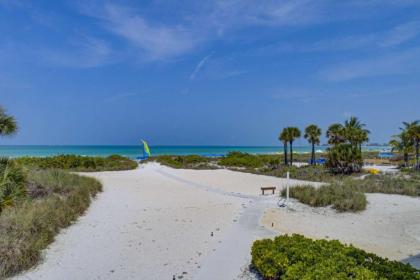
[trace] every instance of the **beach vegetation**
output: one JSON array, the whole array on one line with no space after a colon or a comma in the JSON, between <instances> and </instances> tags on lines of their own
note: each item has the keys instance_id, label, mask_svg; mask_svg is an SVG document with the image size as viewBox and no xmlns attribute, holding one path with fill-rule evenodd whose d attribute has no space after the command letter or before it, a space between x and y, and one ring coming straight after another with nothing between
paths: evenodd
<instances>
[{"instance_id":1,"label":"beach vegetation","mask_svg":"<svg viewBox=\"0 0 420 280\"><path fill-rule=\"evenodd\" d=\"M270 280L287 279L355 279L365 280L382 279L398 280L402 279L413 280L420 280L420 271L414 268L410 265L380 257L376 255L357 248L351 245L345 245L336 240L315 240L296 234L292 235L284 235L269 239L258 240L254 242L251 251L251 267L264 279Z\"/></svg>"},{"instance_id":2,"label":"beach vegetation","mask_svg":"<svg viewBox=\"0 0 420 280\"><path fill-rule=\"evenodd\" d=\"M15 162L6 158L0 158L0 214L5 207L14 205L26 197L26 175L22 167L18 166Z\"/></svg>"},{"instance_id":3,"label":"beach vegetation","mask_svg":"<svg viewBox=\"0 0 420 280\"><path fill-rule=\"evenodd\" d=\"M328 155L327 166L332 173L350 174L356 172L360 172L363 166L362 151L362 144L369 140L368 136L370 132L365 128L365 124L361 123L356 117L352 117L345 121L344 125L340 124L333 124L327 129L326 135L328 139L328 142L331 146L327 149Z\"/></svg>"},{"instance_id":4,"label":"beach vegetation","mask_svg":"<svg viewBox=\"0 0 420 280\"><path fill-rule=\"evenodd\" d=\"M280 134L279 137L279 141L281 141L283 145L283 151L284 161L284 165L288 165L288 147L289 137L288 132L285 127Z\"/></svg>"},{"instance_id":5,"label":"beach vegetation","mask_svg":"<svg viewBox=\"0 0 420 280\"><path fill-rule=\"evenodd\" d=\"M291 187L289 191L289 196L296 199L300 202L313 207L323 207L330 206L340 212L349 211L360 211L365 209L367 204L365 193L378 193L403 195L416 197L420 197L420 175L416 172L412 172L407 174L396 174L392 175L388 174L368 175L361 179L355 179L350 177L339 180L331 180L328 185L324 185L318 188L310 185L303 185ZM286 190L282 190L281 196L286 196Z\"/></svg>"},{"instance_id":6,"label":"beach vegetation","mask_svg":"<svg viewBox=\"0 0 420 280\"><path fill-rule=\"evenodd\" d=\"M310 163L313 165L315 165L316 161L315 155L315 146L320 144L320 137L322 133L321 129L316 125L315 124L311 124L305 128L304 138L308 140L308 141L311 145L311 159Z\"/></svg>"},{"instance_id":7,"label":"beach vegetation","mask_svg":"<svg viewBox=\"0 0 420 280\"><path fill-rule=\"evenodd\" d=\"M414 121L412 122L403 122L404 128L403 126L402 131L409 140L413 147L415 152L415 169L420 170L419 155L420 157L420 121Z\"/></svg>"},{"instance_id":8,"label":"beach vegetation","mask_svg":"<svg viewBox=\"0 0 420 280\"><path fill-rule=\"evenodd\" d=\"M150 158L149 161L156 161L164 165L174 168L181 169L179 168L188 169L212 169L217 168L210 164L212 160L211 158L205 157L198 155L173 156L171 155L161 155L163 156L158 156Z\"/></svg>"},{"instance_id":9,"label":"beach vegetation","mask_svg":"<svg viewBox=\"0 0 420 280\"><path fill-rule=\"evenodd\" d=\"M366 209L367 202L366 197L363 192L355 188L337 182L331 184L318 187L319 188L309 185L297 186L290 188L289 193L290 197L297 199L300 202L313 207L323 207L330 206L340 212L346 212L350 211L354 212L364 210ZM282 196L286 196L286 190L282 190Z\"/></svg>"},{"instance_id":10,"label":"beach vegetation","mask_svg":"<svg viewBox=\"0 0 420 280\"><path fill-rule=\"evenodd\" d=\"M18 128L16 120L13 116L7 114L5 110L0 106L0 136L3 136L12 135L16 133Z\"/></svg>"},{"instance_id":11,"label":"beach vegetation","mask_svg":"<svg viewBox=\"0 0 420 280\"><path fill-rule=\"evenodd\" d=\"M117 155L113 155L106 157L92 157L73 155L57 155L59 156L43 157L23 157L15 159L17 163L23 166L34 169L58 169L82 172L112 171L123 170L129 170L137 168L137 164L135 161L128 158Z\"/></svg>"},{"instance_id":12,"label":"beach vegetation","mask_svg":"<svg viewBox=\"0 0 420 280\"><path fill-rule=\"evenodd\" d=\"M290 154L290 165L293 165L293 144L295 140L301 137L301 132L299 128L295 127L287 127L286 129L288 137L289 142Z\"/></svg>"},{"instance_id":13,"label":"beach vegetation","mask_svg":"<svg viewBox=\"0 0 420 280\"><path fill-rule=\"evenodd\" d=\"M24 180L20 174L19 179L13 181L15 190L10 192L20 199L13 199L13 203L8 203L0 214L0 279L14 275L35 265L41 259L41 251L47 247L54 239L59 230L72 224L88 207L92 198L102 189L100 182L95 179L73 174L60 170L30 170ZM13 166L7 168L19 168L8 162Z\"/></svg>"},{"instance_id":14,"label":"beach vegetation","mask_svg":"<svg viewBox=\"0 0 420 280\"><path fill-rule=\"evenodd\" d=\"M403 165L404 167L408 167L409 163L409 154L413 152L414 149L412 139L407 132L408 131L402 130L399 135L394 135L389 143L392 148L391 152L398 152L402 154L404 163Z\"/></svg>"}]
</instances>

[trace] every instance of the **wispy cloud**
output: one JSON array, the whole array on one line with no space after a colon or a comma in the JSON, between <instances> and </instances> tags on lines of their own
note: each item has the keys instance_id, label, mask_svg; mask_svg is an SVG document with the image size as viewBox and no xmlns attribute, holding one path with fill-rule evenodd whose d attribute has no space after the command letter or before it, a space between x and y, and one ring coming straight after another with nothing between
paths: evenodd
<instances>
[{"instance_id":1,"label":"wispy cloud","mask_svg":"<svg viewBox=\"0 0 420 280\"><path fill-rule=\"evenodd\" d=\"M328 81L345 81L360 78L383 76L412 73L420 71L420 51L419 47L414 49L410 49L402 52L395 52L384 55L371 58L356 60L351 61L332 66L324 70L320 71L319 76Z\"/></svg>"},{"instance_id":2,"label":"wispy cloud","mask_svg":"<svg viewBox=\"0 0 420 280\"><path fill-rule=\"evenodd\" d=\"M191 82L192 81L195 80L195 79L197 75L201 70L209 59L213 56L214 52L211 53L200 60L194 69L192 73L191 73L189 78Z\"/></svg>"},{"instance_id":3,"label":"wispy cloud","mask_svg":"<svg viewBox=\"0 0 420 280\"><path fill-rule=\"evenodd\" d=\"M101 7L84 6L82 12L87 15L97 18L102 22L102 26L107 30L123 38L141 51L143 59L152 60L163 60L178 56L189 52L194 49L198 43L199 39L190 28L185 27L181 24L177 25L168 25L163 23L150 21L136 13L134 9L127 7L108 3Z\"/></svg>"}]
</instances>

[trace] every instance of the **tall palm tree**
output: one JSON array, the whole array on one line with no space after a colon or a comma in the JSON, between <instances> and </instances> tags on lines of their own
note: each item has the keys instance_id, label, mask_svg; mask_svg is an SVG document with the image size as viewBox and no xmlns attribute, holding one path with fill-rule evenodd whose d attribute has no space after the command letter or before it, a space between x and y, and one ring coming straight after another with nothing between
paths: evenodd
<instances>
[{"instance_id":1,"label":"tall palm tree","mask_svg":"<svg viewBox=\"0 0 420 280\"><path fill-rule=\"evenodd\" d=\"M408 165L409 153L413 152L413 145L412 140L409 136L406 131L402 131L399 135L394 135L392 140L389 143L392 148L392 151L397 151L403 154L404 164L405 167L409 166Z\"/></svg>"},{"instance_id":2,"label":"tall palm tree","mask_svg":"<svg viewBox=\"0 0 420 280\"><path fill-rule=\"evenodd\" d=\"M320 143L320 137L322 133L320 128L316 125L315 124L311 124L305 128L305 131L304 138L308 140L308 141L312 146L311 160L311 164L314 165L315 163L315 145L319 145Z\"/></svg>"},{"instance_id":3,"label":"tall palm tree","mask_svg":"<svg viewBox=\"0 0 420 280\"><path fill-rule=\"evenodd\" d=\"M330 125L326 132L326 135L328 139L328 144L333 145L345 142L344 128L343 125L339 124L340 123L337 123Z\"/></svg>"},{"instance_id":4,"label":"tall palm tree","mask_svg":"<svg viewBox=\"0 0 420 280\"><path fill-rule=\"evenodd\" d=\"M289 138L290 156L290 165L294 164L293 163L293 144L294 140L300 137L301 137L301 131L296 127L288 127L286 128Z\"/></svg>"},{"instance_id":5,"label":"tall palm tree","mask_svg":"<svg viewBox=\"0 0 420 280\"><path fill-rule=\"evenodd\" d=\"M16 133L17 129L17 124L15 119L14 118L14 117L7 115L5 111L1 106L0 109L0 136L12 135L12 134Z\"/></svg>"},{"instance_id":6,"label":"tall palm tree","mask_svg":"<svg viewBox=\"0 0 420 280\"><path fill-rule=\"evenodd\" d=\"M410 138L413 143L415 149L416 159L415 169L420 169L419 161L420 145L420 121L414 121L410 123L406 122L403 122L404 128L403 128L407 133L408 137Z\"/></svg>"},{"instance_id":7,"label":"tall palm tree","mask_svg":"<svg viewBox=\"0 0 420 280\"><path fill-rule=\"evenodd\" d=\"M287 148L289 140L290 136L289 138L288 132L286 128L284 128L280 134L279 136L279 140L283 143L284 151L284 164L287 165L288 165L288 153Z\"/></svg>"}]
</instances>

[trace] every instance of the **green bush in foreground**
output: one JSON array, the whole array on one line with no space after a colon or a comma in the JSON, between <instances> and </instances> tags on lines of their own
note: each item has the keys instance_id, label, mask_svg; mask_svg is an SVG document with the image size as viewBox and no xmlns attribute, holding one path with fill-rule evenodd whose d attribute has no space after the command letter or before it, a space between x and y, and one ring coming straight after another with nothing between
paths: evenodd
<instances>
[{"instance_id":1,"label":"green bush in foreground","mask_svg":"<svg viewBox=\"0 0 420 280\"><path fill-rule=\"evenodd\" d=\"M58 155L60 156L44 157L24 157L15 159L16 162L27 167L41 169L59 169L83 172L107 171L128 170L137 168L137 163L130 159L117 155L113 155L106 157L89 157L73 155Z\"/></svg>"},{"instance_id":2,"label":"green bush in foreground","mask_svg":"<svg viewBox=\"0 0 420 280\"><path fill-rule=\"evenodd\" d=\"M367 202L366 197L362 192L343 184L338 183L334 183L329 185L325 185L318 188L311 186L297 186L290 188L289 194L291 198L296 198L300 202L315 207L321 207L330 206L339 211L360 211L366 209ZM282 196L286 196L286 190L282 190Z\"/></svg>"},{"instance_id":3,"label":"green bush in foreground","mask_svg":"<svg viewBox=\"0 0 420 280\"><path fill-rule=\"evenodd\" d=\"M268 239L254 241L251 252L252 258L251 266L265 279L273 280L280 279L308 280L315 279L334 279L338 280L343 279L358 279L362 280L379 279L388 279L392 280L409 279L420 280L420 271L415 269L407 264L382 258L354 247L341 244L339 241L313 240L300 235L295 235L289 236L285 235L276 237L274 240Z\"/></svg>"},{"instance_id":4,"label":"green bush in foreground","mask_svg":"<svg viewBox=\"0 0 420 280\"><path fill-rule=\"evenodd\" d=\"M92 178L84 177L58 170L45 170L43 171L33 171L29 172L27 185L28 193L28 198L10 207L5 208L0 215L0 279L6 277L10 276L29 268L36 264L40 258L40 252L50 244L60 229L68 226L80 216L88 207L92 198L97 192L101 191L102 186L98 181Z\"/></svg>"}]
</instances>

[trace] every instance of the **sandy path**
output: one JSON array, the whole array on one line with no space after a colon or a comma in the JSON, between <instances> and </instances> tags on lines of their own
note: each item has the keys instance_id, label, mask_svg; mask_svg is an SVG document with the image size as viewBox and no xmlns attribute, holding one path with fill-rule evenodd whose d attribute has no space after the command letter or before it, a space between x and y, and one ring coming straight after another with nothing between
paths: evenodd
<instances>
[{"instance_id":1,"label":"sandy path","mask_svg":"<svg viewBox=\"0 0 420 280\"><path fill-rule=\"evenodd\" d=\"M229 276L239 274L241 268L249 259L250 244L258 235L258 221L265 208L261 203L254 207L254 199L258 200L259 188L264 184L281 186L284 180L271 177L254 175L224 170L214 171L177 170L154 164L148 164L134 171L90 173L104 184L104 192L97 197L85 215L72 226L60 233L53 244L46 250L44 262L37 267L16 278L19 279L172 279L172 275L186 279L209 279L200 277L202 271L221 271L217 269L222 255L227 256L224 251L232 252L229 262L224 262L224 266L230 273L220 274L221 279L233 279ZM262 201L274 204L275 199L263 198Z\"/></svg>"}]
</instances>

